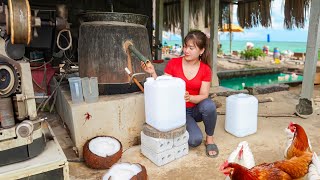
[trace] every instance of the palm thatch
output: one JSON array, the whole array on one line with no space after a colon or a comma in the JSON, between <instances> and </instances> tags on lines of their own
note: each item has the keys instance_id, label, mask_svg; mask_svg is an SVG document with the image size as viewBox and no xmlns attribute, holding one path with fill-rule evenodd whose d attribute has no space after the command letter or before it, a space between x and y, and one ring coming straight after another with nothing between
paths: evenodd
<instances>
[{"instance_id":1,"label":"palm thatch","mask_svg":"<svg viewBox=\"0 0 320 180\"><path fill-rule=\"evenodd\" d=\"M306 14L309 9L309 7L311 0L285 0L284 13L284 18L285 16L284 22L284 26L288 29L293 29L294 26L298 28L304 28L306 16Z\"/></svg>"},{"instance_id":2,"label":"palm thatch","mask_svg":"<svg viewBox=\"0 0 320 180\"><path fill-rule=\"evenodd\" d=\"M237 17L239 24L242 28L249 28L256 27L260 25L264 27L269 27L272 25L271 18L271 4L272 0L220 0L219 25L221 28L223 24L230 24L232 17L230 11L230 4L238 4ZM287 29L292 29L294 26L298 28L303 28L305 23L306 13L309 8L310 2L312 0L285 0L284 13L285 17L284 24ZM175 30L176 28L180 28L181 20L181 5L180 0L164 0L164 30ZM189 0L189 10L190 14L189 17L190 21L196 23L201 20L199 14L204 11L204 15L205 27L211 26L209 25L210 20L211 6L210 7L211 0Z\"/></svg>"},{"instance_id":3,"label":"palm thatch","mask_svg":"<svg viewBox=\"0 0 320 180\"><path fill-rule=\"evenodd\" d=\"M164 23L164 29L166 30L170 30L174 31L176 29L174 28L179 28L181 23L181 9L180 0L165 0L164 3L164 15L163 19Z\"/></svg>"},{"instance_id":4,"label":"palm thatch","mask_svg":"<svg viewBox=\"0 0 320 180\"><path fill-rule=\"evenodd\" d=\"M259 0L261 1L248 2L248 3L243 1L239 2L238 5L237 13L239 25L244 28L249 28L256 27L260 25L264 27L270 27L271 25L271 14L270 16L271 10L271 0L265 0L263 1Z\"/></svg>"},{"instance_id":5,"label":"palm thatch","mask_svg":"<svg viewBox=\"0 0 320 180\"><path fill-rule=\"evenodd\" d=\"M164 29L173 31L177 28L180 28L181 20L181 7L180 0L164 0ZM196 26L198 21L201 21L200 16L201 11L204 11L205 27L209 27L211 8L210 4L211 6L210 0L190 0L189 3L189 18ZM223 2L221 3L220 4L220 12L221 16L219 16L219 25L222 26L222 24L229 24L232 17L228 16L230 15L230 8L229 3L225 3Z\"/></svg>"}]
</instances>

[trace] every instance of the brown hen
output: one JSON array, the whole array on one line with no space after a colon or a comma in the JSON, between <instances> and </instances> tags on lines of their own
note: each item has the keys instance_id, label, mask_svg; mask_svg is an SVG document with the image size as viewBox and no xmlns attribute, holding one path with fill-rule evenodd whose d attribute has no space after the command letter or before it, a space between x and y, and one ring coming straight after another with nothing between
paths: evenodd
<instances>
[{"instance_id":1,"label":"brown hen","mask_svg":"<svg viewBox=\"0 0 320 180\"><path fill-rule=\"evenodd\" d=\"M235 180L271 180L269 179L276 180L287 180L300 178L306 175L308 171L308 167L310 163L308 159L312 157L312 153L305 152L302 156L298 157L294 157L288 160L277 161L273 163L265 163L255 166L250 169L244 167L236 163L230 163L229 164L227 160L220 168L220 169L225 175L230 177L230 179Z\"/></svg>"},{"instance_id":2,"label":"brown hen","mask_svg":"<svg viewBox=\"0 0 320 180\"><path fill-rule=\"evenodd\" d=\"M294 134L294 136L291 144L288 148L287 152L286 153L286 158L289 159L290 159L295 156L299 157L300 156L304 154L304 152L311 152L311 148L310 148L307 135L304 129L299 125L292 122L291 121L288 127ZM310 160L311 162L311 159Z\"/></svg>"}]
</instances>

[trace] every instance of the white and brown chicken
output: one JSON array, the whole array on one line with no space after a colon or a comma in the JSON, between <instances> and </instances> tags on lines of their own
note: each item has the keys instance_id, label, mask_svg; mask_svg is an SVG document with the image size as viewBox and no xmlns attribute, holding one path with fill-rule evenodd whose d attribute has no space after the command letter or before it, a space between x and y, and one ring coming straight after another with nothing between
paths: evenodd
<instances>
[{"instance_id":1,"label":"white and brown chicken","mask_svg":"<svg viewBox=\"0 0 320 180\"><path fill-rule=\"evenodd\" d=\"M240 142L235 150L229 155L228 162L230 162L237 163L249 169L255 166L255 162L254 157L247 141L244 141ZM228 180L231 178L227 177L226 180Z\"/></svg>"}]
</instances>

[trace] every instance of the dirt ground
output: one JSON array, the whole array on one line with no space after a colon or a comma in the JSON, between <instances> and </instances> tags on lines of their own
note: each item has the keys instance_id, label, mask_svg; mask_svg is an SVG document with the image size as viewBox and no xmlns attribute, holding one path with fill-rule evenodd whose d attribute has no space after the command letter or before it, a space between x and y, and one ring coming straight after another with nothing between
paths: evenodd
<instances>
[{"instance_id":1,"label":"dirt ground","mask_svg":"<svg viewBox=\"0 0 320 180\"><path fill-rule=\"evenodd\" d=\"M219 172L219 167L228 157L231 152L235 149L239 142L244 141L248 141L250 147L254 155L256 163L271 162L283 159L283 154L285 146L286 138L284 130L291 120L298 123L304 127L312 144L314 151L320 154L320 136L319 132L320 128L320 105L319 98L320 86L315 86L314 94L314 98L317 98L315 104L315 111L313 115L307 119L303 119L293 115L295 111L295 106L298 102L301 86L291 88L287 91L278 92L262 95L257 95L256 98L265 97L273 97L275 102L259 103L258 129L255 134L241 138L236 137L226 132L224 128L225 115L218 115L218 119L215 131L215 140L220 149L220 153L218 157L213 159L209 158L205 155L205 147L203 144L198 147L190 149L188 155L181 158L161 167L158 167L140 153L140 146L135 146L125 150L120 162L142 163L146 168L150 179L160 180L167 179L224 179L224 175ZM66 131L62 124L54 114L50 121L49 121L58 140L69 160L70 176L71 179L100 179L107 170L94 170L86 167L83 162L77 160L72 150L72 143ZM225 113L225 97L218 96L214 98L223 105L218 109L218 112ZM203 130L203 123L198 123Z\"/></svg>"},{"instance_id":2,"label":"dirt ground","mask_svg":"<svg viewBox=\"0 0 320 180\"><path fill-rule=\"evenodd\" d=\"M135 146L125 150L119 162L140 163L146 167L149 179L153 180L176 179L211 179L216 180L225 179L225 176L219 171L219 167L228 157L241 141L247 141L254 155L256 164L272 162L283 159L283 153L285 148L286 136L284 130L288 125L290 121L294 121L304 127L310 140L314 151L320 154L320 101L320 85L314 86L314 95L315 103L313 115L306 120L294 115L296 106L300 95L301 85L294 87L290 87L289 91L285 91L256 96L257 98L266 97L271 97L275 100L273 102L259 103L258 124L258 129L255 134L240 138L234 136L225 131L225 115L218 115L214 138L220 150L220 155L216 158L210 158L205 155L205 147L203 143L198 147L189 149L189 154L164 166L158 167L140 153L140 146ZM73 145L69 135L56 114L51 114L49 120L54 132L68 159L71 179L84 179L89 180L100 179L108 170L96 170L86 167L84 163L76 157L72 149ZM293 61L285 61L281 64L273 64L269 57L263 60L246 62L240 61L233 62L233 59L219 59L218 64L218 70L242 69L260 67L286 67L303 70L303 64L297 64ZM219 102L223 105L216 110L221 114L224 114L225 108L226 97L218 96L213 99ZM158 71L163 70L165 63L155 65ZM204 126L200 121L199 125L203 132Z\"/></svg>"}]
</instances>

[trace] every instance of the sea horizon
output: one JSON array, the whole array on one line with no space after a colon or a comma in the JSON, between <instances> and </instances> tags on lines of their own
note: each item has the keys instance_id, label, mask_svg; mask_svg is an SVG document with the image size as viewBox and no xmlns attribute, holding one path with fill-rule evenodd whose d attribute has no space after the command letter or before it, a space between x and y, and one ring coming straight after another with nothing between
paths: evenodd
<instances>
[{"instance_id":1,"label":"sea horizon","mask_svg":"<svg viewBox=\"0 0 320 180\"><path fill-rule=\"evenodd\" d=\"M246 49L246 44L247 42L251 42L254 44L254 48L260 48L262 49L265 45L269 47L269 51L273 51L275 47L276 48L277 48L281 51L279 52L287 51L304 53L306 52L306 48L307 42L303 42L283 41L272 41L268 42L264 41L260 41L242 40L233 40L232 43L232 50L235 51L241 51ZM226 53L230 52L230 41L228 40L221 40L220 42L222 45L222 49L224 53Z\"/></svg>"},{"instance_id":2,"label":"sea horizon","mask_svg":"<svg viewBox=\"0 0 320 180\"><path fill-rule=\"evenodd\" d=\"M268 46L270 51L272 52L274 48L279 48L280 52L287 51L295 52L304 53L306 52L306 48L307 42L303 42L285 41L273 41L269 42L263 41L256 40L258 41L246 40L232 40L232 51L241 51L246 49L246 42L250 42L254 44L254 48L260 48L262 49L264 45ZM222 43L222 48L223 52L227 54L230 53L230 41L228 40L220 40L221 45ZM166 45L170 46L174 46L176 45L181 46L181 40L163 40L163 44L164 46L166 41Z\"/></svg>"}]
</instances>

